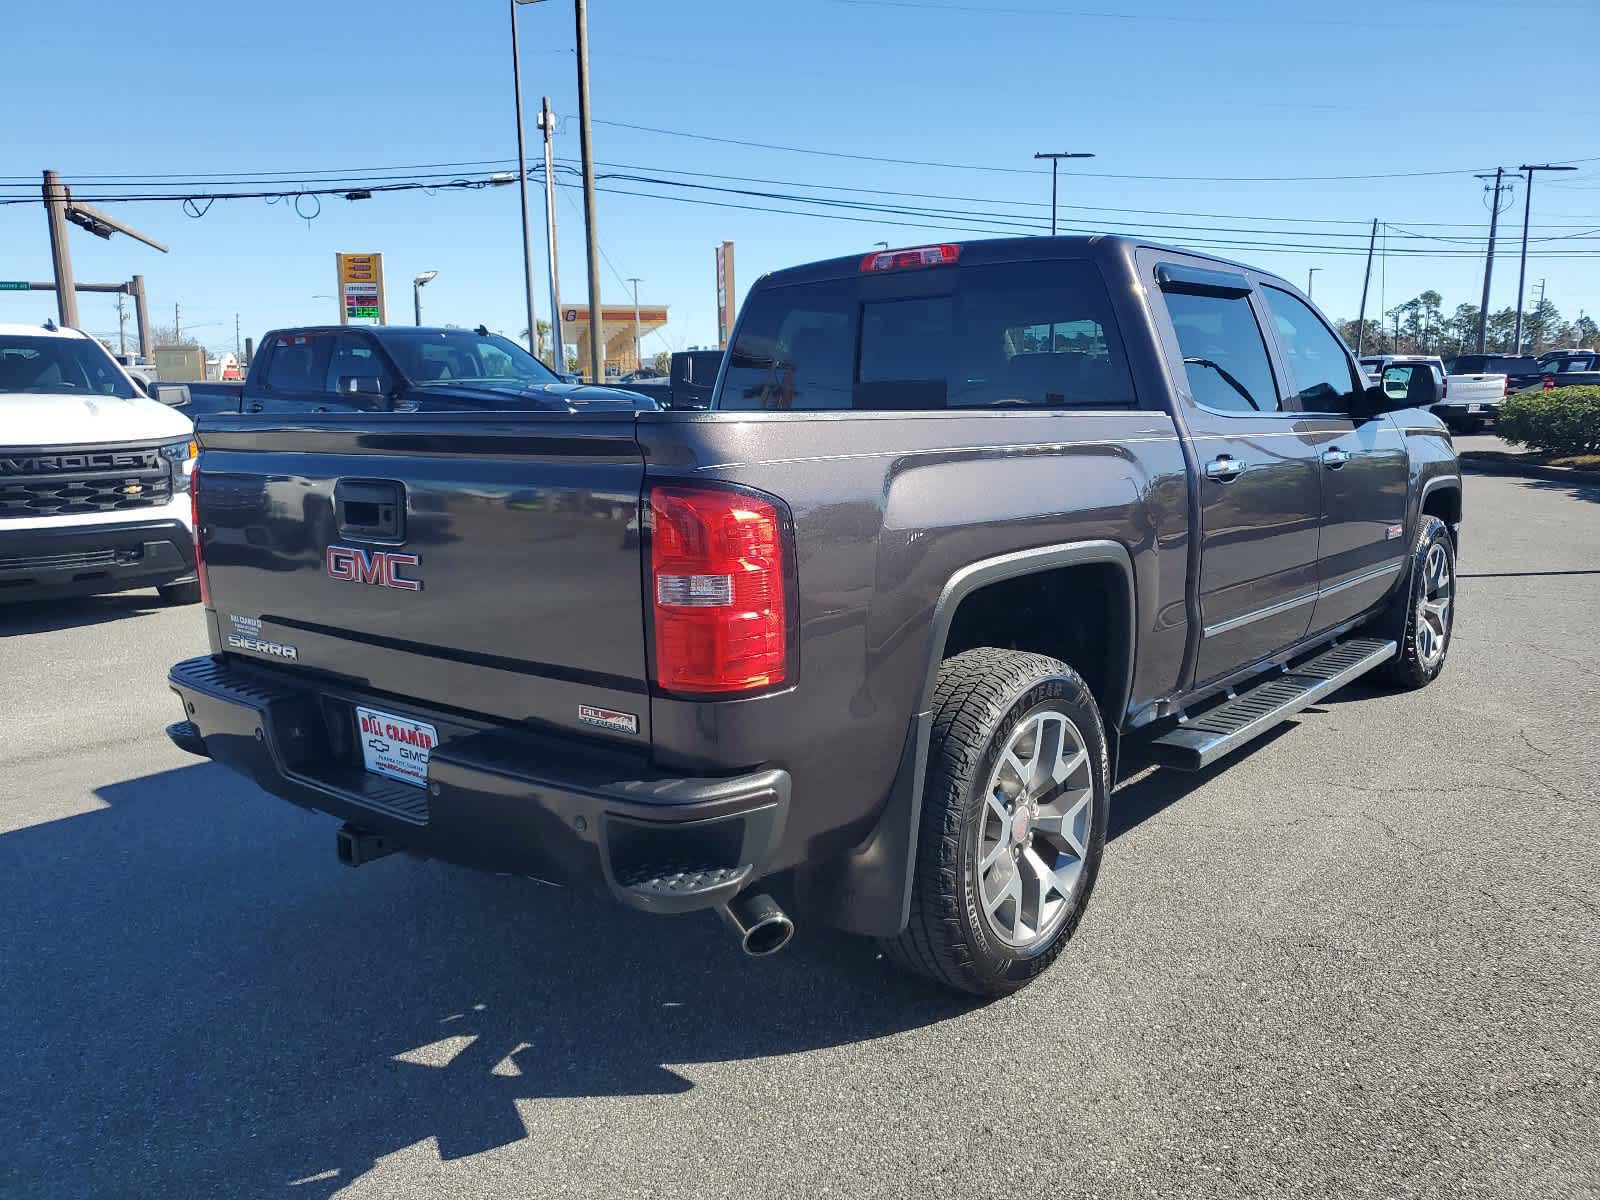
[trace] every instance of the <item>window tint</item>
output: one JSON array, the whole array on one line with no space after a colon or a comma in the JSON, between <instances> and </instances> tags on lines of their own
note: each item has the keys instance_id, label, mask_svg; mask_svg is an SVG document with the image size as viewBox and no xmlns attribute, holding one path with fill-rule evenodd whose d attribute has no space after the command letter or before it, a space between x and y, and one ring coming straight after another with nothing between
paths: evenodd
<instances>
[{"instance_id":1,"label":"window tint","mask_svg":"<svg viewBox=\"0 0 1600 1200\"><path fill-rule=\"evenodd\" d=\"M266 383L269 388L278 391L301 391L320 392L325 390L328 365L332 350L333 336L324 334L281 336L276 343L269 366Z\"/></svg>"},{"instance_id":2,"label":"window tint","mask_svg":"<svg viewBox=\"0 0 1600 1200\"><path fill-rule=\"evenodd\" d=\"M1208 408L1225 411L1262 412L1278 411L1280 404L1263 335L1247 298L1171 292L1164 296L1184 360L1189 388L1196 402Z\"/></svg>"},{"instance_id":3,"label":"window tint","mask_svg":"<svg viewBox=\"0 0 1600 1200\"><path fill-rule=\"evenodd\" d=\"M1446 364L1447 371L1451 374L1468 374L1483 373L1491 370L1490 361L1486 356L1474 355L1462 355L1452 360Z\"/></svg>"},{"instance_id":4,"label":"window tint","mask_svg":"<svg viewBox=\"0 0 1600 1200\"><path fill-rule=\"evenodd\" d=\"M1133 407L1132 382L1103 281L1092 263L1059 260L931 270L924 274L893 274L770 289L753 294L740 323L717 406L721 408L904 410L1004 407Z\"/></svg>"},{"instance_id":5,"label":"window tint","mask_svg":"<svg viewBox=\"0 0 1600 1200\"><path fill-rule=\"evenodd\" d=\"M1346 349L1329 328L1308 306L1292 295L1267 286L1262 291L1275 321L1287 366L1301 409L1308 412L1348 412L1355 385Z\"/></svg>"},{"instance_id":6,"label":"window tint","mask_svg":"<svg viewBox=\"0 0 1600 1200\"><path fill-rule=\"evenodd\" d=\"M1535 359L1530 356L1508 357L1501 360L1492 369L1498 373L1517 374L1533 374L1538 372L1539 368Z\"/></svg>"}]
</instances>

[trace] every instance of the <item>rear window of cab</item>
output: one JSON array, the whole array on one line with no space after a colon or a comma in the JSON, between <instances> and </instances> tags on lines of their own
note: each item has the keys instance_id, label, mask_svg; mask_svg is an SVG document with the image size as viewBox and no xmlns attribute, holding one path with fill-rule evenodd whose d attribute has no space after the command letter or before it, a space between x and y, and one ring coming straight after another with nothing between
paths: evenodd
<instances>
[{"instance_id":1,"label":"rear window of cab","mask_svg":"<svg viewBox=\"0 0 1600 1200\"><path fill-rule=\"evenodd\" d=\"M1130 408L1137 403L1125 354L1102 276L1092 263L1073 259L1022 263L954 266L765 288L752 294L742 314L715 407L726 410L802 411L807 410L906 411L990 409Z\"/></svg>"}]
</instances>

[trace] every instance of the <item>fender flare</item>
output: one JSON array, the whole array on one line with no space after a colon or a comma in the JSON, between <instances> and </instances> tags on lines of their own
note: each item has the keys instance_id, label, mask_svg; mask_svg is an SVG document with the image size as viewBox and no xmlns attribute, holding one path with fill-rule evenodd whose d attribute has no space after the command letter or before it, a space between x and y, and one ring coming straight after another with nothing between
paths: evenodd
<instances>
[{"instance_id":1,"label":"fender flare","mask_svg":"<svg viewBox=\"0 0 1600 1200\"><path fill-rule=\"evenodd\" d=\"M992 583L1070 566L1097 564L1115 566L1123 575L1129 650L1115 714L1108 714L1107 725L1114 728L1125 710L1131 690L1137 647L1137 594L1131 554L1123 544L1109 540L1091 540L1033 548L981 560L956 571L942 588L931 619L927 670L887 803L870 835L853 851L808 873L804 881L807 906L828 923L857 933L880 937L895 937L907 927L918 844L926 768L933 722L932 701L954 614L968 595Z\"/></svg>"}]
</instances>

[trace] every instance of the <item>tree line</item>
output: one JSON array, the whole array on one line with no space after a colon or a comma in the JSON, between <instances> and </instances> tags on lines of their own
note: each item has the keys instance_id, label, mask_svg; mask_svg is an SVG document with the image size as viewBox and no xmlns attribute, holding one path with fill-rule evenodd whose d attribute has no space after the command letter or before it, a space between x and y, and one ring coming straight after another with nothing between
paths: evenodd
<instances>
[{"instance_id":1,"label":"tree line","mask_svg":"<svg viewBox=\"0 0 1600 1200\"><path fill-rule=\"evenodd\" d=\"M1383 321L1368 319L1362 332L1354 318L1338 322L1339 331L1353 349L1360 333L1361 354L1411 353L1436 354L1444 358L1476 351L1480 306L1463 302L1446 316L1441 293L1431 289L1386 311ZM1523 314L1521 353L1537 354L1549 349L1600 345L1600 325L1582 312L1575 320L1565 320L1556 305L1547 298ZM1513 345L1517 313L1511 306L1490 313L1486 323L1486 351L1494 353L1514 353L1518 349Z\"/></svg>"}]
</instances>

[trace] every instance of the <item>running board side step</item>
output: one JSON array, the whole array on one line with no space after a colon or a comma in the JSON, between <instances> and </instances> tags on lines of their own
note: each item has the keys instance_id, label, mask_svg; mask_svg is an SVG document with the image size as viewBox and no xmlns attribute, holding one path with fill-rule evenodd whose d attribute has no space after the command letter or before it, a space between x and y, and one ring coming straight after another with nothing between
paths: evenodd
<instances>
[{"instance_id":1,"label":"running board side step","mask_svg":"<svg viewBox=\"0 0 1600 1200\"><path fill-rule=\"evenodd\" d=\"M1396 656L1396 642L1363 637L1342 642L1312 658L1191 719L1181 719L1177 727L1150 743L1152 758L1160 764L1186 770L1200 770L1278 725L1283 721Z\"/></svg>"}]
</instances>

